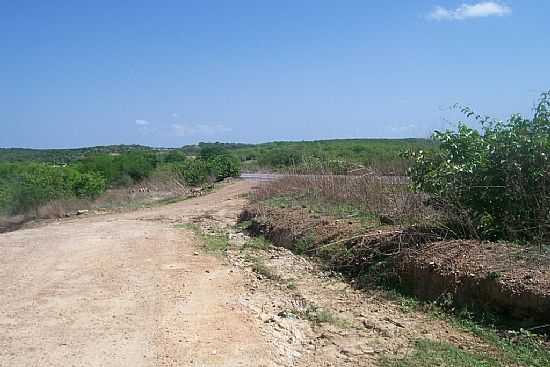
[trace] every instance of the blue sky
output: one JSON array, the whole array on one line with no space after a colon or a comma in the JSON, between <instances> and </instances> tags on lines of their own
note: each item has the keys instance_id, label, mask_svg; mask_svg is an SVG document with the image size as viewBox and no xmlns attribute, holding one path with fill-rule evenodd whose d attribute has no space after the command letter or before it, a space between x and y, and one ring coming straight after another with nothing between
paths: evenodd
<instances>
[{"instance_id":1,"label":"blue sky","mask_svg":"<svg viewBox=\"0 0 550 367\"><path fill-rule=\"evenodd\" d=\"M529 115L539 93L550 88L550 32L547 18L550 13L550 1L532 0L498 2L476 1L358 1L287 0L268 1L23 1L0 1L0 147L68 147L128 143L162 146L179 146L200 141L228 141L251 142L359 137L426 137L432 130L452 126L458 116L447 108L457 102L501 119L514 112Z\"/></svg>"}]
</instances>

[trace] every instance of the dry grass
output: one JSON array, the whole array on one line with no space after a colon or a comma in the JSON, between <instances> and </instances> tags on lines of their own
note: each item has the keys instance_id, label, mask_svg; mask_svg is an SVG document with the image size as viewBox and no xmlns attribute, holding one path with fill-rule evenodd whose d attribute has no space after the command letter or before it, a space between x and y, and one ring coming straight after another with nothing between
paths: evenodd
<instances>
[{"instance_id":1,"label":"dry grass","mask_svg":"<svg viewBox=\"0 0 550 367\"><path fill-rule=\"evenodd\" d=\"M406 182L402 179L395 179L377 176L315 175L308 175L302 176L297 175L285 177L279 180L260 185L252 194L252 200L259 203L276 198L284 198L290 206L319 206L330 207L337 210L346 208L350 216L357 215L374 215L381 219L382 224L416 224L438 221L440 214L430 206L426 205L427 195L410 192ZM353 213L354 209L357 213Z\"/></svg>"},{"instance_id":2,"label":"dry grass","mask_svg":"<svg viewBox=\"0 0 550 367\"><path fill-rule=\"evenodd\" d=\"M65 199L55 200L48 203L40 207L36 211L36 218L41 219L51 219L62 218L66 216L76 212L84 209L88 210L91 206L91 202L87 200L79 199Z\"/></svg>"}]
</instances>

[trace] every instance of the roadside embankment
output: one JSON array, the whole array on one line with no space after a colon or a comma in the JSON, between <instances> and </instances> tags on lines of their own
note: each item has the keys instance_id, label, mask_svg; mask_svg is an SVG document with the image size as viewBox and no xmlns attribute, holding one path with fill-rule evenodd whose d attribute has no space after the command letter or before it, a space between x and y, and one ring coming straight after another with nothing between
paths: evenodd
<instances>
[{"instance_id":1,"label":"roadside embankment","mask_svg":"<svg viewBox=\"0 0 550 367\"><path fill-rule=\"evenodd\" d=\"M531 248L508 243L493 243L467 240L446 240L436 232L423 230L417 227L402 228L395 226L382 226L366 229L352 219L337 219L312 213L306 208L280 208L252 205L241 213L241 221L247 221L251 232L265 236L275 244L300 253L317 257L330 269L349 275L360 281L367 279L391 283L424 300L440 300L473 310L495 313L525 327L536 326L550 323L550 257Z\"/></svg>"}]
</instances>

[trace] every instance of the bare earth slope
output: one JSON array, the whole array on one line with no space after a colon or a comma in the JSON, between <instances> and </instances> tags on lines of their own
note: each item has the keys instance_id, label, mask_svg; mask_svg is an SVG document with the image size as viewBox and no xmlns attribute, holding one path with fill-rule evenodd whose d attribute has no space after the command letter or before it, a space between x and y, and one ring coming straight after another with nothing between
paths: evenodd
<instances>
[{"instance_id":1,"label":"bare earth slope","mask_svg":"<svg viewBox=\"0 0 550 367\"><path fill-rule=\"evenodd\" d=\"M198 245L191 232L175 228L174 224L188 221L193 216L210 215L220 220L234 220L245 201L238 195L249 190L250 183L241 182L225 187L210 195L159 208L147 209L120 215L106 215L65 221L0 235L0 366L263 366L275 365L270 344L261 336L258 321L251 318L239 301L244 289L243 276L224 263L222 258L195 254Z\"/></svg>"}]
</instances>

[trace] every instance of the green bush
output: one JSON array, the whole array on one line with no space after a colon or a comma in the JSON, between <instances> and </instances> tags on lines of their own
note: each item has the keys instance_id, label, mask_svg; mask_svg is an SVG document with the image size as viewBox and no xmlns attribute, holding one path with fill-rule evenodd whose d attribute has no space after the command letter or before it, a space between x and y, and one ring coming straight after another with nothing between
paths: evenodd
<instances>
[{"instance_id":1,"label":"green bush","mask_svg":"<svg viewBox=\"0 0 550 367\"><path fill-rule=\"evenodd\" d=\"M97 154L91 155L77 162L73 166L82 173L98 173L105 178L107 185L112 186L128 186L149 176L153 171L158 163L156 156L149 152L136 151L134 152L129 152L118 155L108 154Z\"/></svg>"},{"instance_id":2,"label":"green bush","mask_svg":"<svg viewBox=\"0 0 550 367\"><path fill-rule=\"evenodd\" d=\"M211 157L207 162L207 164L209 171L210 175L215 178L215 180L219 181L229 177L236 177L240 175L240 162L234 157L227 155L219 155Z\"/></svg>"},{"instance_id":3,"label":"green bush","mask_svg":"<svg viewBox=\"0 0 550 367\"><path fill-rule=\"evenodd\" d=\"M99 195L105 191L106 185L105 179L97 173L85 173L80 175L73 185L73 190L77 197L83 198L96 199Z\"/></svg>"},{"instance_id":4,"label":"green bush","mask_svg":"<svg viewBox=\"0 0 550 367\"><path fill-rule=\"evenodd\" d=\"M209 158L207 159L202 158L190 159L184 162L181 167L183 177L186 183L193 186L197 186L205 183L209 181L220 181L228 177L235 177L240 175L240 162L233 156L226 154L214 147L215 149L209 150L204 156ZM216 154L215 152L221 152L220 154Z\"/></svg>"},{"instance_id":5,"label":"green bush","mask_svg":"<svg viewBox=\"0 0 550 367\"><path fill-rule=\"evenodd\" d=\"M226 154L226 150L224 148L221 144L206 144L202 143L200 146L200 151L199 158L205 161L207 161L217 156L224 155Z\"/></svg>"},{"instance_id":6,"label":"green bush","mask_svg":"<svg viewBox=\"0 0 550 367\"><path fill-rule=\"evenodd\" d=\"M208 166L206 162L200 159L186 161L182 166L182 175L185 182L189 185L193 186L197 186L203 184L207 182L209 177L209 173Z\"/></svg>"},{"instance_id":7,"label":"green bush","mask_svg":"<svg viewBox=\"0 0 550 367\"><path fill-rule=\"evenodd\" d=\"M279 148L273 149L259 152L258 160L259 166L268 167L279 168L288 167L292 167L297 165L301 163L302 159L301 155L297 152L291 150Z\"/></svg>"},{"instance_id":8,"label":"green bush","mask_svg":"<svg viewBox=\"0 0 550 367\"><path fill-rule=\"evenodd\" d=\"M515 114L507 121L495 121L477 116L468 108L461 109L469 117L474 117L482 126L481 132L460 123L457 131L435 132L433 138L440 144L438 150L414 152L408 156L414 161L409 173L416 189L430 193L450 203L468 210L481 237L493 239L528 240L541 240L548 237L550 221L550 160L550 92L542 95L532 119L527 119Z\"/></svg>"},{"instance_id":9,"label":"green bush","mask_svg":"<svg viewBox=\"0 0 550 367\"><path fill-rule=\"evenodd\" d=\"M82 198L94 199L105 190L105 179L97 173L88 173L82 174L74 168L53 166L39 163L0 164L0 212L8 214L16 214L29 212L53 200L77 197Z\"/></svg>"}]
</instances>

